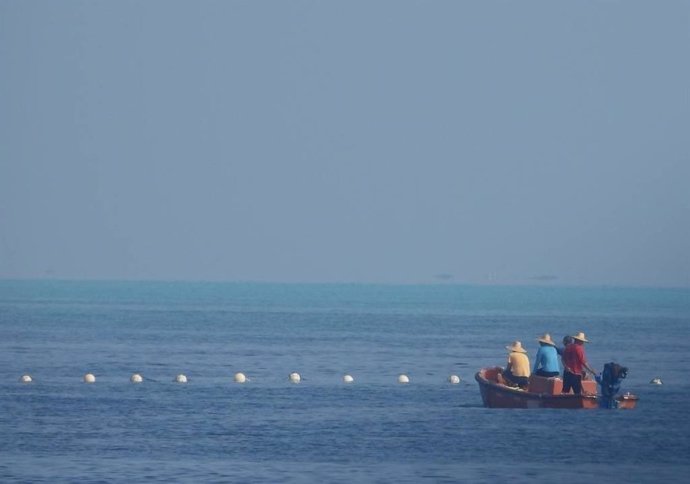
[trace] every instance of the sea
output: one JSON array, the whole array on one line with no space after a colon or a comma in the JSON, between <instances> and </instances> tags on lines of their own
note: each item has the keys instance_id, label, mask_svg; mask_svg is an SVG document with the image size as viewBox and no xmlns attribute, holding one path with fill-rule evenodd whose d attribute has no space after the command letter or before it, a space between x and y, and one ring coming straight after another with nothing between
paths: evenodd
<instances>
[{"instance_id":1,"label":"sea","mask_svg":"<svg viewBox=\"0 0 690 484\"><path fill-rule=\"evenodd\" d=\"M54 483L59 482L419 483L488 482L671 482L686 481L690 472L690 446L688 358L690 351L690 289L524 286L212 283L196 282L6 281L0 281L0 482ZM556 341L582 330L590 341L585 348L591 365L599 369L612 360L630 369L622 388L641 398L634 410L484 409L474 374L482 367L506 364L506 345L519 339L534 358L538 336L549 331ZM239 371L250 381L239 385L232 378ZM292 384L287 375L298 371L302 382ZM135 371L145 378L142 384L129 382ZM95 384L83 383L85 373L95 374ZM188 384L173 382L177 374L187 375ZM21 375L31 375L33 383L20 383ZM451 374L461 377L459 385L448 382ZM400 374L408 375L409 384L397 383ZM347 373L355 382L342 382ZM659 377L663 385L649 383Z\"/></svg>"}]
</instances>

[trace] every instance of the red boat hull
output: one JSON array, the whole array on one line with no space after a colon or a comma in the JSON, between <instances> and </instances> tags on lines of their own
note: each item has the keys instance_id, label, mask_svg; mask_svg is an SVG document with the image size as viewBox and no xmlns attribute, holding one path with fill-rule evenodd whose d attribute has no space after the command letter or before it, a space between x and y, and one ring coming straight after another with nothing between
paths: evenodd
<instances>
[{"instance_id":1,"label":"red boat hull","mask_svg":"<svg viewBox=\"0 0 690 484\"><path fill-rule=\"evenodd\" d=\"M596 394L592 393L574 394L548 393L540 393L522 390L500 384L495 380L500 368L486 368L479 371L475 376L480 388L482 399L485 406L491 408L549 408L572 409L590 409L599 408L599 400ZM619 408L634 408L638 398L628 394L617 398Z\"/></svg>"}]
</instances>

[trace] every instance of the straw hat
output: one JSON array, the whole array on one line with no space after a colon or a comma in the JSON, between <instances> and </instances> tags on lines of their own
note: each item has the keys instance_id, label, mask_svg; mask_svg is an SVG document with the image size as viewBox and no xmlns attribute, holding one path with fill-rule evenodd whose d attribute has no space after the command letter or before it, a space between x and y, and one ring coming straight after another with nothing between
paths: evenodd
<instances>
[{"instance_id":1,"label":"straw hat","mask_svg":"<svg viewBox=\"0 0 690 484\"><path fill-rule=\"evenodd\" d=\"M544 343L552 346L556 346L556 344L552 339L549 333L545 333L543 336L539 337L537 341L541 343Z\"/></svg>"},{"instance_id":2,"label":"straw hat","mask_svg":"<svg viewBox=\"0 0 690 484\"><path fill-rule=\"evenodd\" d=\"M517 341L513 342L512 346L506 346L505 348L511 352L515 352L526 353L528 352L522 347L522 345L520 341Z\"/></svg>"},{"instance_id":3,"label":"straw hat","mask_svg":"<svg viewBox=\"0 0 690 484\"><path fill-rule=\"evenodd\" d=\"M589 340L587 340L584 333L582 332L580 332L576 334L571 337L575 339L584 342L589 342Z\"/></svg>"}]
</instances>

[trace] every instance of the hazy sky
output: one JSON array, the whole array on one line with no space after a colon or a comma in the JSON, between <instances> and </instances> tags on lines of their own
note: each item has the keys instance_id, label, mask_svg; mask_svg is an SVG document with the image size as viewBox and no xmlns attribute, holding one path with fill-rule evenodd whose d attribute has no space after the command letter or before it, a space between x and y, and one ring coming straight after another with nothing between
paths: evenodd
<instances>
[{"instance_id":1,"label":"hazy sky","mask_svg":"<svg viewBox=\"0 0 690 484\"><path fill-rule=\"evenodd\" d=\"M682 1L130 1L0 1L0 278L168 279L264 281L433 282L443 273L454 282L490 283L610 284L690 286L690 1Z\"/></svg>"}]
</instances>

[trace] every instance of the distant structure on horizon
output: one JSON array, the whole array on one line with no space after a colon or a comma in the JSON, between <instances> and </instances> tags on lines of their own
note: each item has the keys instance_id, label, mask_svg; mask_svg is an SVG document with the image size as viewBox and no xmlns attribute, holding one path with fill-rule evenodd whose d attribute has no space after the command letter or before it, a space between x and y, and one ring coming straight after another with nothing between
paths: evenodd
<instances>
[{"instance_id":1,"label":"distant structure on horizon","mask_svg":"<svg viewBox=\"0 0 690 484\"><path fill-rule=\"evenodd\" d=\"M547 282L554 281L559 279L559 277L554 275L539 275L531 277L528 279L530 280L542 282Z\"/></svg>"}]
</instances>

